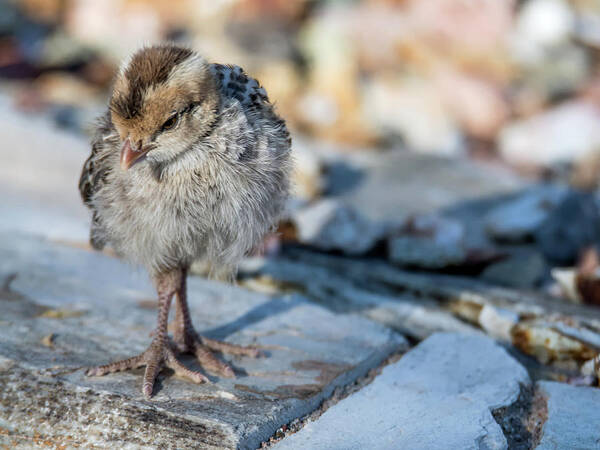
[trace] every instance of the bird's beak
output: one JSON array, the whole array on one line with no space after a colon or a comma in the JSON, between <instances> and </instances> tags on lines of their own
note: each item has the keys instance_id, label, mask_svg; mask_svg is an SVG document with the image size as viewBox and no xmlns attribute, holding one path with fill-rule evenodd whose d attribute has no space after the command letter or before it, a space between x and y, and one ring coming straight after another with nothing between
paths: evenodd
<instances>
[{"instance_id":1,"label":"bird's beak","mask_svg":"<svg viewBox=\"0 0 600 450\"><path fill-rule=\"evenodd\" d=\"M129 137L123 145L121 152L120 164L122 169L125 170L129 169L138 159L147 152L142 148L132 147Z\"/></svg>"}]
</instances>

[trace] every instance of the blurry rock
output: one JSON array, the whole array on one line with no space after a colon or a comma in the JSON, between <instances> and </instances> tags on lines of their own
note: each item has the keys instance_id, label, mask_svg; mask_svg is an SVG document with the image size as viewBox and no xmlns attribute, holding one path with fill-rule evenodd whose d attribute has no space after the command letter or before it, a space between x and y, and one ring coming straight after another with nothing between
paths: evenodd
<instances>
[{"instance_id":1,"label":"blurry rock","mask_svg":"<svg viewBox=\"0 0 600 450\"><path fill-rule=\"evenodd\" d=\"M600 184L600 149L597 150L584 157L580 160L575 162L569 177L569 184L579 189L588 190L597 189Z\"/></svg>"},{"instance_id":2,"label":"blurry rock","mask_svg":"<svg viewBox=\"0 0 600 450\"><path fill-rule=\"evenodd\" d=\"M573 268L554 268L551 272L552 277L558 285L559 289L558 294L571 302L579 304L583 302L577 288L577 271Z\"/></svg>"},{"instance_id":3,"label":"blurry rock","mask_svg":"<svg viewBox=\"0 0 600 450\"><path fill-rule=\"evenodd\" d=\"M71 106L67 105L54 105L48 108L52 118L57 127L74 131L82 131L83 124L80 122L79 111L75 108Z\"/></svg>"},{"instance_id":4,"label":"blurry rock","mask_svg":"<svg viewBox=\"0 0 600 450\"><path fill-rule=\"evenodd\" d=\"M306 24L300 37L300 44L306 57L310 62L307 91L299 100L296 113L301 126L322 137L348 142L354 145L372 144L377 136L363 116L361 105L361 88L359 84L360 74L354 47L347 42L348 27L345 18L344 9L340 6L325 9L322 13L315 17Z\"/></svg>"},{"instance_id":5,"label":"blurry rock","mask_svg":"<svg viewBox=\"0 0 600 450\"><path fill-rule=\"evenodd\" d=\"M388 256L391 262L397 265L403 266L437 270L446 268L469 267L484 265L498 258L499 254L491 249L470 248L467 241L463 224L457 220L433 215L422 215L409 218L399 232L388 239Z\"/></svg>"},{"instance_id":6,"label":"blurry rock","mask_svg":"<svg viewBox=\"0 0 600 450\"><path fill-rule=\"evenodd\" d=\"M575 28L575 34L580 41L589 46L596 49L600 48L600 10L597 3L593 2L589 2L586 6L586 2L582 2L574 5L578 14L577 15L577 25Z\"/></svg>"},{"instance_id":7,"label":"blurry rock","mask_svg":"<svg viewBox=\"0 0 600 450\"><path fill-rule=\"evenodd\" d=\"M404 266L411 266L432 269L438 269L462 264L467 259L467 253L464 247L464 238L465 230L460 222L440 217L431 216L419 216L409 219L400 234L389 239L388 244L389 258L391 262Z\"/></svg>"},{"instance_id":8,"label":"blurry rock","mask_svg":"<svg viewBox=\"0 0 600 450\"><path fill-rule=\"evenodd\" d=\"M366 85L365 104L365 112L370 121L379 128L379 133L384 136L388 134L400 136L409 148L418 152L454 156L462 154L464 150L461 133L436 90L432 88L432 81L409 77L401 78L388 76L375 78Z\"/></svg>"},{"instance_id":9,"label":"blurry rock","mask_svg":"<svg viewBox=\"0 0 600 450\"><path fill-rule=\"evenodd\" d=\"M121 60L142 45L159 41L166 33L166 25L165 20L168 16L168 10L163 10L161 15L156 8L157 1L145 2L130 2L123 0L108 0L100 2L80 0L74 2L65 15L65 30L76 39L85 44L102 50L116 60ZM170 2L170 11L177 11L183 2Z\"/></svg>"},{"instance_id":10,"label":"blurry rock","mask_svg":"<svg viewBox=\"0 0 600 450\"><path fill-rule=\"evenodd\" d=\"M509 116L509 107L502 91L501 86L491 80L452 70L438 70L435 83L448 110L466 133L477 138L490 141L494 139L499 130Z\"/></svg>"},{"instance_id":11,"label":"blurry rock","mask_svg":"<svg viewBox=\"0 0 600 450\"><path fill-rule=\"evenodd\" d=\"M505 127L499 135L499 149L501 156L511 164L528 167L547 167L560 162L567 162L578 160L595 151L600 145L600 109L592 104L581 102L568 102L547 112L531 118L513 123Z\"/></svg>"},{"instance_id":12,"label":"blurry rock","mask_svg":"<svg viewBox=\"0 0 600 450\"><path fill-rule=\"evenodd\" d=\"M0 190L2 197L0 204L0 230L12 232L30 233L71 242L89 242L89 216L82 206L76 187L81 168L89 152L89 140L83 136L58 131L44 118L21 114L15 111L8 98L0 95L0 120L3 124L2 132L4 146L0 153Z\"/></svg>"},{"instance_id":13,"label":"blurry rock","mask_svg":"<svg viewBox=\"0 0 600 450\"><path fill-rule=\"evenodd\" d=\"M328 158L327 193L348 204L352 205L373 220L404 223L409 216L416 214L435 214L462 204L474 203L485 197L496 197L519 191L524 188L524 180L512 172L505 169L458 158L450 158L399 151L366 152L341 155L337 153Z\"/></svg>"},{"instance_id":14,"label":"blurry rock","mask_svg":"<svg viewBox=\"0 0 600 450\"><path fill-rule=\"evenodd\" d=\"M534 44L545 46L555 45L568 39L574 29L575 23L575 17L567 0L531 0L524 3L519 13L516 23L516 30L519 38Z\"/></svg>"},{"instance_id":15,"label":"blurry rock","mask_svg":"<svg viewBox=\"0 0 600 450\"><path fill-rule=\"evenodd\" d=\"M56 31L50 35L44 40L41 52L39 56L38 63L43 66L48 67L63 67L69 69L82 65L89 60L93 56L91 50L81 44L63 31Z\"/></svg>"},{"instance_id":16,"label":"blurry rock","mask_svg":"<svg viewBox=\"0 0 600 450\"><path fill-rule=\"evenodd\" d=\"M405 56L399 49L400 45L408 39L411 33L407 32L409 27L406 12L397 5L380 2L355 2L347 12L346 26L349 40L356 49L356 55L361 70L367 73L375 74L387 70L396 70L400 64L406 63Z\"/></svg>"},{"instance_id":17,"label":"blurry rock","mask_svg":"<svg viewBox=\"0 0 600 450\"><path fill-rule=\"evenodd\" d=\"M387 228L382 224L373 222L351 207L332 200L322 200L292 214L292 221L296 227L299 242L327 251L337 250L347 254L354 255L366 253L374 247L376 243L382 239Z\"/></svg>"},{"instance_id":18,"label":"blurry rock","mask_svg":"<svg viewBox=\"0 0 600 450\"><path fill-rule=\"evenodd\" d=\"M505 242L518 242L532 238L535 232L548 216L554 208L558 206L567 194L568 189L564 186L551 184L538 186L526 191L514 199L500 205L488 213L484 219L486 229L492 238Z\"/></svg>"},{"instance_id":19,"label":"blurry rock","mask_svg":"<svg viewBox=\"0 0 600 450\"><path fill-rule=\"evenodd\" d=\"M425 298L417 298L407 295L395 296L388 301L382 300L380 304L362 309L361 314L399 332L404 335L419 340L423 340L433 333L441 331L452 332L459 332L463 334L481 334L479 329L467 323L437 305L435 301Z\"/></svg>"},{"instance_id":20,"label":"blurry rock","mask_svg":"<svg viewBox=\"0 0 600 450\"><path fill-rule=\"evenodd\" d=\"M303 200L308 201L318 198L323 192L325 182L323 178L322 162L312 149L307 141L300 141L296 138L292 147L293 151L294 169L292 179L293 195Z\"/></svg>"},{"instance_id":21,"label":"blurry rock","mask_svg":"<svg viewBox=\"0 0 600 450\"><path fill-rule=\"evenodd\" d=\"M598 250L594 247L589 247L583 254L580 260L577 268L555 269L552 270L552 275L560 287L561 293L566 299L575 303L583 303L596 305L600 306L600 258L598 254Z\"/></svg>"},{"instance_id":22,"label":"blurry rock","mask_svg":"<svg viewBox=\"0 0 600 450\"><path fill-rule=\"evenodd\" d=\"M450 57L477 67L481 69L492 69L502 58L502 52L505 40L512 27L514 0L475 2L465 2L461 0L409 0L407 4L407 13L410 23L419 37L437 50L440 56Z\"/></svg>"},{"instance_id":23,"label":"blurry rock","mask_svg":"<svg viewBox=\"0 0 600 450\"><path fill-rule=\"evenodd\" d=\"M519 289L530 289L536 286L543 278L546 268L546 263L542 256L536 251L523 251L517 252L508 258L490 265L482 272L481 277L484 281L502 286L511 287Z\"/></svg>"},{"instance_id":24,"label":"blurry rock","mask_svg":"<svg viewBox=\"0 0 600 450\"><path fill-rule=\"evenodd\" d=\"M558 47L545 50L539 58L532 58L517 62L522 73L518 83L522 91L536 92L540 95L540 99L544 106L551 102L559 101L565 98L574 96L588 80L591 74L591 61L587 52L581 47L571 43L566 43ZM520 104L517 113L526 114L527 110Z\"/></svg>"},{"instance_id":25,"label":"blurry rock","mask_svg":"<svg viewBox=\"0 0 600 450\"><path fill-rule=\"evenodd\" d=\"M574 191L569 193L540 226L535 233L535 239L546 258L561 265L571 265L583 249L600 241L600 203L596 194Z\"/></svg>"},{"instance_id":26,"label":"blurry rock","mask_svg":"<svg viewBox=\"0 0 600 450\"><path fill-rule=\"evenodd\" d=\"M57 23L61 18L61 16L64 12L66 4L63 0L19 0L18 2L20 7L28 16L38 21L52 23Z\"/></svg>"},{"instance_id":27,"label":"blurry rock","mask_svg":"<svg viewBox=\"0 0 600 450\"><path fill-rule=\"evenodd\" d=\"M40 76L34 83L34 87L36 87L46 102L56 104L85 106L98 100L99 93L97 89L85 82L80 78L68 74L63 72L51 72Z\"/></svg>"},{"instance_id":28,"label":"blurry rock","mask_svg":"<svg viewBox=\"0 0 600 450\"><path fill-rule=\"evenodd\" d=\"M522 321L513 328L512 333L512 340L513 344L522 351L534 357L544 364L555 363L560 363L574 368L579 366L596 355L596 351L592 348L577 340L564 335L553 329L552 324L542 319L537 320Z\"/></svg>"},{"instance_id":29,"label":"blurry rock","mask_svg":"<svg viewBox=\"0 0 600 450\"><path fill-rule=\"evenodd\" d=\"M484 305L478 317L478 323L487 334L497 339L500 339L504 341L510 341L512 329L519 322L519 315L512 311L488 305Z\"/></svg>"}]
</instances>

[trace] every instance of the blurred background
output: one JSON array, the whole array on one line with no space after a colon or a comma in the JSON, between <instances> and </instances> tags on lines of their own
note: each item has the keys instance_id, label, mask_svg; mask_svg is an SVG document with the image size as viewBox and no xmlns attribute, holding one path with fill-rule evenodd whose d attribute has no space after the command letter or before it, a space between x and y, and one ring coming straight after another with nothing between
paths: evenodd
<instances>
[{"instance_id":1,"label":"blurred background","mask_svg":"<svg viewBox=\"0 0 600 450\"><path fill-rule=\"evenodd\" d=\"M600 303L594 293L582 298L575 285L579 275L595 277L600 226L600 212L597 191L600 174L600 3L593 0L118 0L4 0L0 2L0 114L3 142L0 148L0 187L4 192L0 207L0 229L30 232L69 242L86 243L88 216L77 197L76 181L89 149L86 136L107 102L112 78L121 59L142 45L168 40L185 43L202 52L209 61L241 65L262 83L292 131L297 164L295 193L278 235L265 241L265 251L276 252L286 243L300 244L322 252L382 258L397 266L477 276L501 285L541 289L579 302Z\"/></svg>"}]
</instances>

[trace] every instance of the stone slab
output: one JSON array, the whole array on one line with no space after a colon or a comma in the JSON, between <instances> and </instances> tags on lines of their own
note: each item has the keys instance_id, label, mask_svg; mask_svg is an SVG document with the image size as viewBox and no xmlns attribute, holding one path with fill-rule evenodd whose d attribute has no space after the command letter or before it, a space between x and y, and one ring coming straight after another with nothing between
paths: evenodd
<instances>
[{"instance_id":1,"label":"stone slab","mask_svg":"<svg viewBox=\"0 0 600 450\"><path fill-rule=\"evenodd\" d=\"M298 432L286 438L275 446L276 450L305 448L316 449L379 449L402 448L452 449L507 448L507 442L500 427L493 418L491 411L511 404L517 400L522 386L531 383L526 370L491 339L481 336L468 336L452 333L440 333L432 336L407 353L397 362L389 366L368 386L330 408L317 420L308 424Z\"/></svg>"},{"instance_id":2,"label":"stone slab","mask_svg":"<svg viewBox=\"0 0 600 450\"><path fill-rule=\"evenodd\" d=\"M167 374L161 374L155 398L147 402L141 394L141 370L90 378L84 377L84 366L101 364L143 351L150 342L149 334L156 320L154 292L145 274L134 270L112 257L20 235L0 233L0 287L0 334L0 442L27 448L40 439L53 445L110 446L256 448L282 425L313 410L338 386L352 382L392 353L407 347L404 338L379 325L354 315L335 315L299 296L268 297L236 287L192 277L189 281L190 306L197 329L205 335L237 343L258 345L267 354L260 359L223 357L233 365L238 377L232 380L210 376L212 384L195 385ZM183 358L184 363L193 368L199 368L193 360Z\"/></svg>"},{"instance_id":3,"label":"stone slab","mask_svg":"<svg viewBox=\"0 0 600 450\"><path fill-rule=\"evenodd\" d=\"M524 180L505 169L464 159L415 154L410 152L394 151L382 152L365 151L339 154L331 152L328 158L328 181L327 194L340 201L358 209L370 219L378 221L400 221L413 214L428 214L481 198L501 196L517 192L527 184Z\"/></svg>"},{"instance_id":4,"label":"stone slab","mask_svg":"<svg viewBox=\"0 0 600 450\"><path fill-rule=\"evenodd\" d=\"M2 132L3 144L0 148L0 190L2 197L0 204L0 231L19 231L64 240L85 242L89 234L89 214L81 201L77 187L82 166L90 151L90 145L86 136L67 133L54 127L45 117L28 116L14 111L10 98L0 94L0 119L3 123Z\"/></svg>"},{"instance_id":5,"label":"stone slab","mask_svg":"<svg viewBox=\"0 0 600 450\"><path fill-rule=\"evenodd\" d=\"M547 419L543 426L541 440L536 449L541 450L580 449L600 449L600 416L598 409L600 402L600 392L598 388L572 386L564 383L542 381L537 383L537 387L547 400Z\"/></svg>"}]
</instances>

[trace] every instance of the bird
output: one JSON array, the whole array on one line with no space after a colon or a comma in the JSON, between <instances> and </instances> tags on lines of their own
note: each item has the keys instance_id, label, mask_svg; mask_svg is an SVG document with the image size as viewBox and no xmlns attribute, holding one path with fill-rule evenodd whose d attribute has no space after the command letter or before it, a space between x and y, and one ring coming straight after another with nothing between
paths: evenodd
<instances>
[{"instance_id":1,"label":"bird","mask_svg":"<svg viewBox=\"0 0 600 450\"><path fill-rule=\"evenodd\" d=\"M288 197L291 165L291 139L285 122L275 110L264 88L239 66L211 63L191 48L170 43L142 47L122 63L115 76L107 109L98 120L92 138L90 155L84 163L79 183L82 200L91 212L90 243L98 251L109 245L119 257L147 270L158 295L158 319L150 345L143 353L127 359L89 368L85 375L96 376L145 366L141 393L149 399L153 394L155 381L162 368L170 368L178 375L199 384L209 380L202 372L189 369L178 360L179 353L193 353L203 369L224 377L234 377L233 368L215 356L214 352L255 357L259 355L259 348L241 346L204 337L193 326L187 300L186 280L190 266L196 260L204 260L225 273L233 273L241 259L255 248L268 233L274 230ZM168 317L173 297L176 307L172 338L168 332Z\"/></svg>"}]
</instances>

